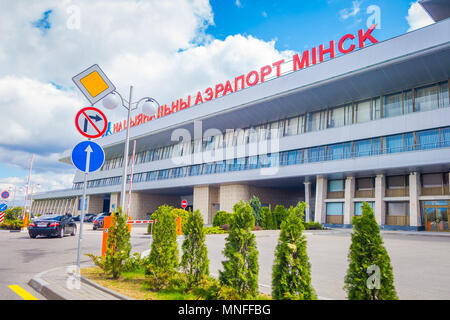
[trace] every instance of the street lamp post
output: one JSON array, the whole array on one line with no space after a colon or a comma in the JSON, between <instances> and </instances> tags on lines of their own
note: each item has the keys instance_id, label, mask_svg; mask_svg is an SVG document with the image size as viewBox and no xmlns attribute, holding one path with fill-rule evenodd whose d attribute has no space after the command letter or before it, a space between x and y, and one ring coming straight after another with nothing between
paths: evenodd
<instances>
[{"instance_id":1,"label":"street lamp post","mask_svg":"<svg viewBox=\"0 0 450 320\"><path fill-rule=\"evenodd\" d=\"M130 117L132 111L138 108L140 103L143 102L142 107L144 113L151 116L157 113L159 107L159 103L154 99L150 97L145 97L140 99L136 102L132 102L133 86L130 86L129 100L124 99L116 90L112 92L103 99L103 106L108 109L114 109L120 104L127 110L126 131L125 145L124 149L123 162L123 171L122 178L121 197L120 204L124 210L125 201L126 183L128 167L128 158L129 148L130 132L129 132L131 120ZM118 101L116 97L120 97L120 102Z\"/></svg>"}]
</instances>

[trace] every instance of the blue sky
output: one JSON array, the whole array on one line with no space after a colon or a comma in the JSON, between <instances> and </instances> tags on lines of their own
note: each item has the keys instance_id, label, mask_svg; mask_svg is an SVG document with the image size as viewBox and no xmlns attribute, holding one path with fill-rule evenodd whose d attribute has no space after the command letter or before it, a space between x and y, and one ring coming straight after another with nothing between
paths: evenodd
<instances>
[{"instance_id":1,"label":"blue sky","mask_svg":"<svg viewBox=\"0 0 450 320\"><path fill-rule=\"evenodd\" d=\"M212 0L211 4L213 9L215 26L211 26L207 29L208 33L219 39L224 39L229 35L238 33L253 36L268 41L276 39L276 49L285 50L301 51L333 40L337 40L346 33L353 33L362 28L366 29L366 22L370 14L365 13L370 4L380 7L381 29L376 31L377 39L381 41L405 33L409 26L405 18L412 1L396 0L365 0L360 1L328 0L314 0L310 1L288 0L279 1L259 0ZM351 11L355 4L359 9L357 13L344 20L341 15L347 10Z\"/></svg>"}]
</instances>

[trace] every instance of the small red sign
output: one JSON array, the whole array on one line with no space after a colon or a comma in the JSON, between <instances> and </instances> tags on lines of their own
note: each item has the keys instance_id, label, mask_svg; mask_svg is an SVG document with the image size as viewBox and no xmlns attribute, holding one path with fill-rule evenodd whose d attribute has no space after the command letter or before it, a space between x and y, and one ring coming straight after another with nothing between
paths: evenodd
<instances>
[{"instance_id":1,"label":"small red sign","mask_svg":"<svg viewBox=\"0 0 450 320\"><path fill-rule=\"evenodd\" d=\"M88 138L97 138L101 136L106 132L107 126L107 120L105 114L100 110L96 108L92 107L85 107L78 112L75 118L75 124L78 131L84 136Z\"/></svg>"},{"instance_id":2,"label":"small red sign","mask_svg":"<svg viewBox=\"0 0 450 320\"><path fill-rule=\"evenodd\" d=\"M181 206L184 210L186 208L188 204L187 200L182 200L181 205Z\"/></svg>"}]
</instances>

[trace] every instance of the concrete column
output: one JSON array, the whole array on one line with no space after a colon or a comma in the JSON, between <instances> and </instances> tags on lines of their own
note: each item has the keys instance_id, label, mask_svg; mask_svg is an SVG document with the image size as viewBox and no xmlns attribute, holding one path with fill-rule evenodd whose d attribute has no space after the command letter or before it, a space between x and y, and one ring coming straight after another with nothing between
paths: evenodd
<instances>
[{"instance_id":1,"label":"concrete column","mask_svg":"<svg viewBox=\"0 0 450 320\"><path fill-rule=\"evenodd\" d=\"M211 224L213 220L214 215L218 210L217 204L219 204L219 188L210 186L194 186L193 199L193 210L199 210L203 218L204 224Z\"/></svg>"},{"instance_id":2,"label":"concrete column","mask_svg":"<svg viewBox=\"0 0 450 320\"><path fill-rule=\"evenodd\" d=\"M306 181L305 183L304 181L305 193L305 201L306 205L305 212L305 222L310 222L311 214L310 214L311 196L311 183L310 181Z\"/></svg>"},{"instance_id":3,"label":"concrete column","mask_svg":"<svg viewBox=\"0 0 450 320\"><path fill-rule=\"evenodd\" d=\"M85 213L94 213L94 214L103 212L103 206L104 196L102 195L89 195L88 198L87 212Z\"/></svg>"},{"instance_id":4,"label":"concrete column","mask_svg":"<svg viewBox=\"0 0 450 320\"><path fill-rule=\"evenodd\" d=\"M374 207L375 213L374 211L376 221L380 226L385 224L385 216L386 206L384 201L385 191L386 186L385 183L385 178L384 174L378 174L375 179L375 209Z\"/></svg>"},{"instance_id":5,"label":"concrete column","mask_svg":"<svg viewBox=\"0 0 450 320\"><path fill-rule=\"evenodd\" d=\"M325 200L327 197L327 179L322 176L317 176L316 181L316 190L315 211L315 222L317 222L322 223L320 224L326 223L326 215Z\"/></svg>"},{"instance_id":6,"label":"concrete column","mask_svg":"<svg viewBox=\"0 0 450 320\"><path fill-rule=\"evenodd\" d=\"M110 212L113 212L117 210L120 205L120 193L111 193L110 198Z\"/></svg>"},{"instance_id":7,"label":"concrete column","mask_svg":"<svg viewBox=\"0 0 450 320\"><path fill-rule=\"evenodd\" d=\"M352 218L354 214L354 204L353 199L355 192L355 178L352 176L350 176L346 178L345 182L344 203L344 216L343 221L344 225L350 225L352 222Z\"/></svg>"},{"instance_id":8,"label":"concrete column","mask_svg":"<svg viewBox=\"0 0 450 320\"><path fill-rule=\"evenodd\" d=\"M421 192L420 177L420 173L416 172L411 172L409 176L409 188L410 194L409 196L410 226L414 227L418 227L422 225L421 221L420 202L418 198L420 196Z\"/></svg>"},{"instance_id":9,"label":"concrete column","mask_svg":"<svg viewBox=\"0 0 450 320\"><path fill-rule=\"evenodd\" d=\"M238 184L232 184L230 185L221 185L219 191L220 210L223 211L232 212L234 205L241 200L245 202L250 201L250 194L248 185Z\"/></svg>"}]
</instances>

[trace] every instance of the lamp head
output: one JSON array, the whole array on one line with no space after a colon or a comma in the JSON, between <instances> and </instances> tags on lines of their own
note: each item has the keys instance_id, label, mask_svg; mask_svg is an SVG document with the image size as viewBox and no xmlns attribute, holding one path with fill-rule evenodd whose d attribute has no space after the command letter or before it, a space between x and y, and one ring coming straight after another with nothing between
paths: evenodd
<instances>
[{"instance_id":1,"label":"lamp head","mask_svg":"<svg viewBox=\"0 0 450 320\"><path fill-rule=\"evenodd\" d=\"M148 116L152 116L156 114L158 111L159 105L157 101L151 98L147 98L142 104L142 110L144 114Z\"/></svg>"},{"instance_id":2,"label":"lamp head","mask_svg":"<svg viewBox=\"0 0 450 320\"><path fill-rule=\"evenodd\" d=\"M116 108L120 103L120 99L117 95L112 92L102 99L102 103L105 108L111 110Z\"/></svg>"}]
</instances>

